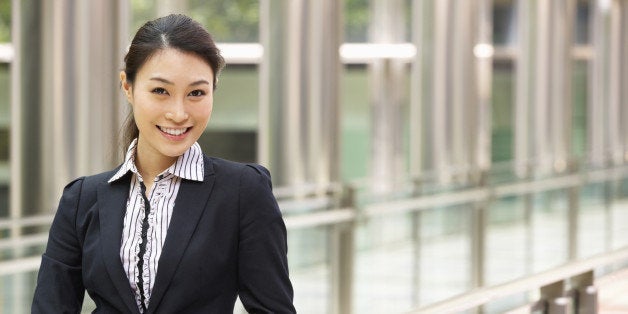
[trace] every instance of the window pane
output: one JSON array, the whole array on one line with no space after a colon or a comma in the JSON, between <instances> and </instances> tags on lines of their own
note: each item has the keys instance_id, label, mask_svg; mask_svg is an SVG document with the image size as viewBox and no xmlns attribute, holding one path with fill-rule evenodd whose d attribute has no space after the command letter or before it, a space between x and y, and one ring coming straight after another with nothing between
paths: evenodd
<instances>
[{"instance_id":1,"label":"window pane","mask_svg":"<svg viewBox=\"0 0 628 314\"><path fill-rule=\"evenodd\" d=\"M588 67L588 61L575 61L573 68L573 113L572 152L576 158L580 158L585 157L587 141L587 107L588 91L587 87Z\"/></svg>"},{"instance_id":2,"label":"window pane","mask_svg":"<svg viewBox=\"0 0 628 314\"><path fill-rule=\"evenodd\" d=\"M497 45L512 45L516 43L517 25L517 17L515 5L512 0L502 0L500 1L496 1L493 8L493 42Z\"/></svg>"},{"instance_id":3,"label":"window pane","mask_svg":"<svg viewBox=\"0 0 628 314\"><path fill-rule=\"evenodd\" d=\"M151 0L131 0L131 24L129 28L130 36L134 35L137 30L147 21L153 19L156 15L156 10L155 1ZM129 40L130 43L131 36Z\"/></svg>"},{"instance_id":4,"label":"window pane","mask_svg":"<svg viewBox=\"0 0 628 314\"><path fill-rule=\"evenodd\" d=\"M11 42L11 34L10 30L11 22L11 0L4 0L0 2L0 42Z\"/></svg>"},{"instance_id":5,"label":"window pane","mask_svg":"<svg viewBox=\"0 0 628 314\"><path fill-rule=\"evenodd\" d=\"M190 0L188 4L188 12L191 17L203 24L214 37L217 42L259 42L259 37L258 25L259 23L259 0L217 0L213 1L195 0Z\"/></svg>"},{"instance_id":6,"label":"window pane","mask_svg":"<svg viewBox=\"0 0 628 314\"><path fill-rule=\"evenodd\" d=\"M512 60L495 60L493 63L493 72L492 105L492 158L493 162L508 161L512 159L513 149L513 118L514 80L514 72Z\"/></svg>"},{"instance_id":7,"label":"window pane","mask_svg":"<svg viewBox=\"0 0 628 314\"><path fill-rule=\"evenodd\" d=\"M576 20L575 31L575 40L576 44L585 44L589 43L590 39L589 33L590 9L590 5L589 0L579 0L577 4Z\"/></svg>"},{"instance_id":8,"label":"window pane","mask_svg":"<svg viewBox=\"0 0 628 314\"><path fill-rule=\"evenodd\" d=\"M212 115L205 134L199 139L199 143L207 154L214 156L242 162L255 162L257 158L257 141L259 82L258 67L254 65L228 65L219 77L218 87L214 94L214 102Z\"/></svg>"},{"instance_id":9,"label":"window pane","mask_svg":"<svg viewBox=\"0 0 628 314\"><path fill-rule=\"evenodd\" d=\"M342 119L341 126L342 130L341 151L341 176L343 180L349 180L366 177L368 174L368 158L370 150L370 136L371 132L370 123L371 123L368 93L364 92L368 90L368 72L366 66L360 65L354 65L346 67L342 77L341 112Z\"/></svg>"},{"instance_id":10,"label":"window pane","mask_svg":"<svg viewBox=\"0 0 628 314\"><path fill-rule=\"evenodd\" d=\"M369 11L369 0L346 0L344 9L345 29L345 42L366 42L368 37Z\"/></svg>"}]
</instances>

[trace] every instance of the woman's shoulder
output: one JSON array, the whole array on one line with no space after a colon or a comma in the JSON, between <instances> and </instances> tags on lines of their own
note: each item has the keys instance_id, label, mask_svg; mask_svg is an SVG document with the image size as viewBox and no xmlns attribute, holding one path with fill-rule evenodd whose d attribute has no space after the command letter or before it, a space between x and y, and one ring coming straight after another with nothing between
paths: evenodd
<instances>
[{"instance_id":1,"label":"woman's shoulder","mask_svg":"<svg viewBox=\"0 0 628 314\"><path fill-rule=\"evenodd\" d=\"M115 175L120 168L122 166L119 166L115 168L115 169L99 173L86 176L82 177L86 184L87 183L98 184L98 183L107 182Z\"/></svg>"},{"instance_id":2,"label":"woman's shoulder","mask_svg":"<svg viewBox=\"0 0 628 314\"><path fill-rule=\"evenodd\" d=\"M95 174L84 176L79 177L74 179L67 184L65 188L66 190L68 189L87 186L90 187L94 187L101 183L106 183L116 172L120 168L119 166L115 169Z\"/></svg>"},{"instance_id":3,"label":"woman's shoulder","mask_svg":"<svg viewBox=\"0 0 628 314\"><path fill-rule=\"evenodd\" d=\"M208 173L206 174L214 174L218 177L231 181L235 184L249 184L262 183L265 185L272 186L271 181L271 175L268 169L265 167L256 163L239 162L213 157L208 157L206 164Z\"/></svg>"},{"instance_id":4,"label":"woman's shoulder","mask_svg":"<svg viewBox=\"0 0 628 314\"><path fill-rule=\"evenodd\" d=\"M205 157L208 159L211 169L207 169L211 172L212 171L223 173L230 173L232 174L245 172L256 173L260 174L264 176L270 176L269 170L263 166L256 163L242 162L233 161L220 158L216 157Z\"/></svg>"}]
</instances>

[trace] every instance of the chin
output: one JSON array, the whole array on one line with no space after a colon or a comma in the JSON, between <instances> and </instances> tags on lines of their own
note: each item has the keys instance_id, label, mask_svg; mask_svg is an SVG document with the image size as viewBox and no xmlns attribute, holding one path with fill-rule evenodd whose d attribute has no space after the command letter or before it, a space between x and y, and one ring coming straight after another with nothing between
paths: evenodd
<instances>
[{"instance_id":1,"label":"chin","mask_svg":"<svg viewBox=\"0 0 628 314\"><path fill-rule=\"evenodd\" d=\"M187 145L184 147L178 148L174 148L161 150L161 153L165 156L176 158L184 154L192 145Z\"/></svg>"}]
</instances>

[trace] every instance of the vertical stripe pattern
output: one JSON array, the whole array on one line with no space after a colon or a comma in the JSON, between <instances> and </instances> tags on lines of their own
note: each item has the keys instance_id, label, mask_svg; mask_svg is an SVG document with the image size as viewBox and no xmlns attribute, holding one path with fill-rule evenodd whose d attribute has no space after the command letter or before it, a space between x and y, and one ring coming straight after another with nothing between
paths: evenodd
<instances>
[{"instance_id":1,"label":"vertical stripe pattern","mask_svg":"<svg viewBox=\"0 0 628 314\"><path fill-rule=\"evenodd\" d=\"M204 173L203 155L200 146L196 143L177 159L175 163L155 178L152 188L148 195L143 196L144 185L143 180L134 163L137 140L133 140L127 151L125 161L118 172L108 181L112 183L131 171L132 176L124 220L120 257L132 289L139 309L143 313L148 306L157 271L158 263L166 237L176 199L182 180L203 181Z\"/></svg>"}]
</instances>

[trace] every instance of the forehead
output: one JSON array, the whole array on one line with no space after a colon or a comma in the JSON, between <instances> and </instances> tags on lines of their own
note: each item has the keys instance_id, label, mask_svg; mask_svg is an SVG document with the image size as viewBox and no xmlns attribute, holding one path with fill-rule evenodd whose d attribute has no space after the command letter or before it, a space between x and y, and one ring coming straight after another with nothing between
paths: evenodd
<instances>
[{"instance_id":1,"label":"forehead","mask_svg":"<svg viewBox=\"0 0 628 314\"><path fill-rule=\"evenodd\" d=\"M138 72L138 79L149 79L155 76L163 77L171 79L187 79L192 80L205 79L211 82L214 74L210 65L203 59L199 56L195 54L182 51L172 48L167 48L157 51L147 59Z\"/></svg>"}]
</instances>

